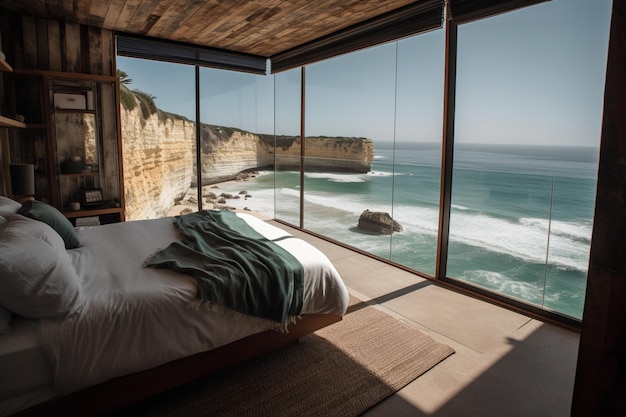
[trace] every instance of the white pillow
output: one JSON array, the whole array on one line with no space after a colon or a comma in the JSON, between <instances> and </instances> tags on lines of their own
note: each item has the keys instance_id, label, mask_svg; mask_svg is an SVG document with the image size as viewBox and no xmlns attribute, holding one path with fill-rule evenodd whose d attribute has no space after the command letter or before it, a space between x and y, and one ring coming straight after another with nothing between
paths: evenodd
<instances>
[{"instance_id":1,"label":"white pillow","mask_svg":"<svg viewBox=\"0 0 626 417\"><path fill-rule=\"evenodd\" d=\"M31 318L62 318L80 311L83 303L82 290L79 277L71 264L63 242L56 232L44 223L33 220L38 225L36 226L17 215L10 217L9 221L1 226L0 245L0 304L15 314Z\"/></svg>"},{"instance_id":2,"label":"white pillow","mask_svg":"<svg viewBox=\"0 0 626 417\"><path fill-rule=\"evenodd\" d=\"M0 196L0 216L6 216L15 213L21 208L21 204L16 201L4 196Z\"/></svg>"},{"instance_id":3,"label":"white pillow","mask_svg":"<svg viewBox=\"0 0 626 417\"><path fill-rule=\"evenodd\" d=\"M6 218L7 223L0 225L0 231L5 230L1 233L7 233L11 236L16 237L21 237L27 239L39 239L44 241L49 244L60 257L69 258L63 239L51 226L43 222L17 214L11 214Z\"/></svg>"}]
</instances>

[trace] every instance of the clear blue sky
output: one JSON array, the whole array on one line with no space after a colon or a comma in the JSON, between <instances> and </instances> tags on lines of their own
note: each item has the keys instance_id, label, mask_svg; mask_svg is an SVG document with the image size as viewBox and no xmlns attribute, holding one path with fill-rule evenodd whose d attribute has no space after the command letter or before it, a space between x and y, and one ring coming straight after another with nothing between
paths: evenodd
<instances>
[{"instance_id":1,"label":"clear blue sky","mask_svg":"<svg viewBox=\"0 0 626 417\"><path fill-rule=\"evenodd\" d=\"M599 141L611 0L555 0L460 26L457 82L456 139L458 143L498 143L563 144L597 146ZM307 66L306 134L333 136L363 136L378 140L407 140L438 142L441 137L444 32L440 30ZM261 133L273 133L275 120L277 133L297 134L299 130L299 70L268 77L256 77L246 74L202 69L202 122L232 126ZM118 68L128 73L133 82L130 86L156 96L157 105L162 109L195 119L194 67L118 57ZM275 119L273 96L275 88L278 96Z\"/></svg>"}]
</instances>

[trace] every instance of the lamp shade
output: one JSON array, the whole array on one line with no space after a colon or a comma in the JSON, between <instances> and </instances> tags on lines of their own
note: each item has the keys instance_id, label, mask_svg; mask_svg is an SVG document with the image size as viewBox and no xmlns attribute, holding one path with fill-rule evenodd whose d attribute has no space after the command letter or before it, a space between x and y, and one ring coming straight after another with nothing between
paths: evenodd
<instances>
[{"instance_id":1,"label":"lamp shade","mask_svg":"<svg viewBox=\"0 0 626 417\"><path fill-rule=\"evenodd\" d=\"M14 196L31 196L35 194L34 168L34 164L10 164L10 175L12 192Z\"/></svg>"}]
</instances>

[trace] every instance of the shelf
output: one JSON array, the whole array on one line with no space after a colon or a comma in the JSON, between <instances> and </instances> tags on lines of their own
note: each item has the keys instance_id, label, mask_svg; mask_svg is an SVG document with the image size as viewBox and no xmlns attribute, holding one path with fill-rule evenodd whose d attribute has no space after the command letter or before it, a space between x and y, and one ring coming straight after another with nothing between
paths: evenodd
<instances>
[{"instance_id":1,"label":"shelf","mask_svg":"<svg viewBox=\"0 0 626 417\"><path fill-rule=\"evenodd\" d=\"M34 123L26 123L26 128L29 129L45 129L48 127L44 124Z\"/></svg>"},{"instance_id":2,"label":"shelf","mask_svg":"<svg viewBox=\"0 0 626 417\"><path fill-rule=\"evenodd\" d=\"M3 59L0 59L0 71L8 72L12 72L13 70L11 66Z\"/></svg>"},{"instance_id":3,"label":"shelf","mask_svg":"<svg viewBox=\"0 0 626 417\"><path fill-rule=\"evenodd\" d=\"M59 175L63 177L84 177L95 176L99 175L100 171L84 171L86 172L74 173L60 173Z\"/></svg>"},{"instance_id":4,"label":"shelf","mask_svg":"<svg viewBox=\"0 0 626 417\"><path fill-rule=\"evenodd\" d=\"M109 208L87 209L83 209L76 211L64 211L63 213L66 218L74 218L95 216L107 214L113 214L122 212L122 208L118 207L107 207Z\"/></svg>"},{"instance_id":5,"label":"shelf","mask_svg":"<svg viewBox=\"0 0 626 417\"><path fill-rule=\"evenodd\" d=\"M85 109L70 109L56 108L53 110L57 113L72 113L91 114L96 114L95 110Z\"/></svg>"},{"instance_id":6,"label":"shelf","mask_svg":"<svg viewBox=\"0 0 626 417\"><path fill-rule=\"evenodd\" d=\"M5 117L0 115L0 127L11 128L26 128L26 124L22 122L17 121L17 120Z\"/></svg>"}]
</instances>

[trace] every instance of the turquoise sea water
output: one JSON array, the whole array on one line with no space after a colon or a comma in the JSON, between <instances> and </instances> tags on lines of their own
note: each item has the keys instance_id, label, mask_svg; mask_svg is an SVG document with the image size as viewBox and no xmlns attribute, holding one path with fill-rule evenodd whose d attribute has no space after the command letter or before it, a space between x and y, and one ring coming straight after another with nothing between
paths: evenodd
<instances>
[{"instance_id":1,"label":"turquoise sea water","mask_svg":"<svg viewBox=\"0 0 626 417\"><path fill-rule=\"evenodd\" d=\"M578 147L546 147L491 145L457 145L455 149L449 249L447 275L576 318L582 315L595 195L597 164L597 149ZM438 230L440 173L440 146L436 144L412 143L396 143L395 152L390 143L376 143L376 156L369 174L340 174L308 173L305 179L304 227L431 275L435 270L435 248ZM249 183L231 185L233 192L244 187L253 196L235 204L298 224L300 186L298 172L265 172ZM363 233L356 228L359 216L365 209L389 212L405 229L391 236L380 236Z\"/></svg>"}]
</instances>

